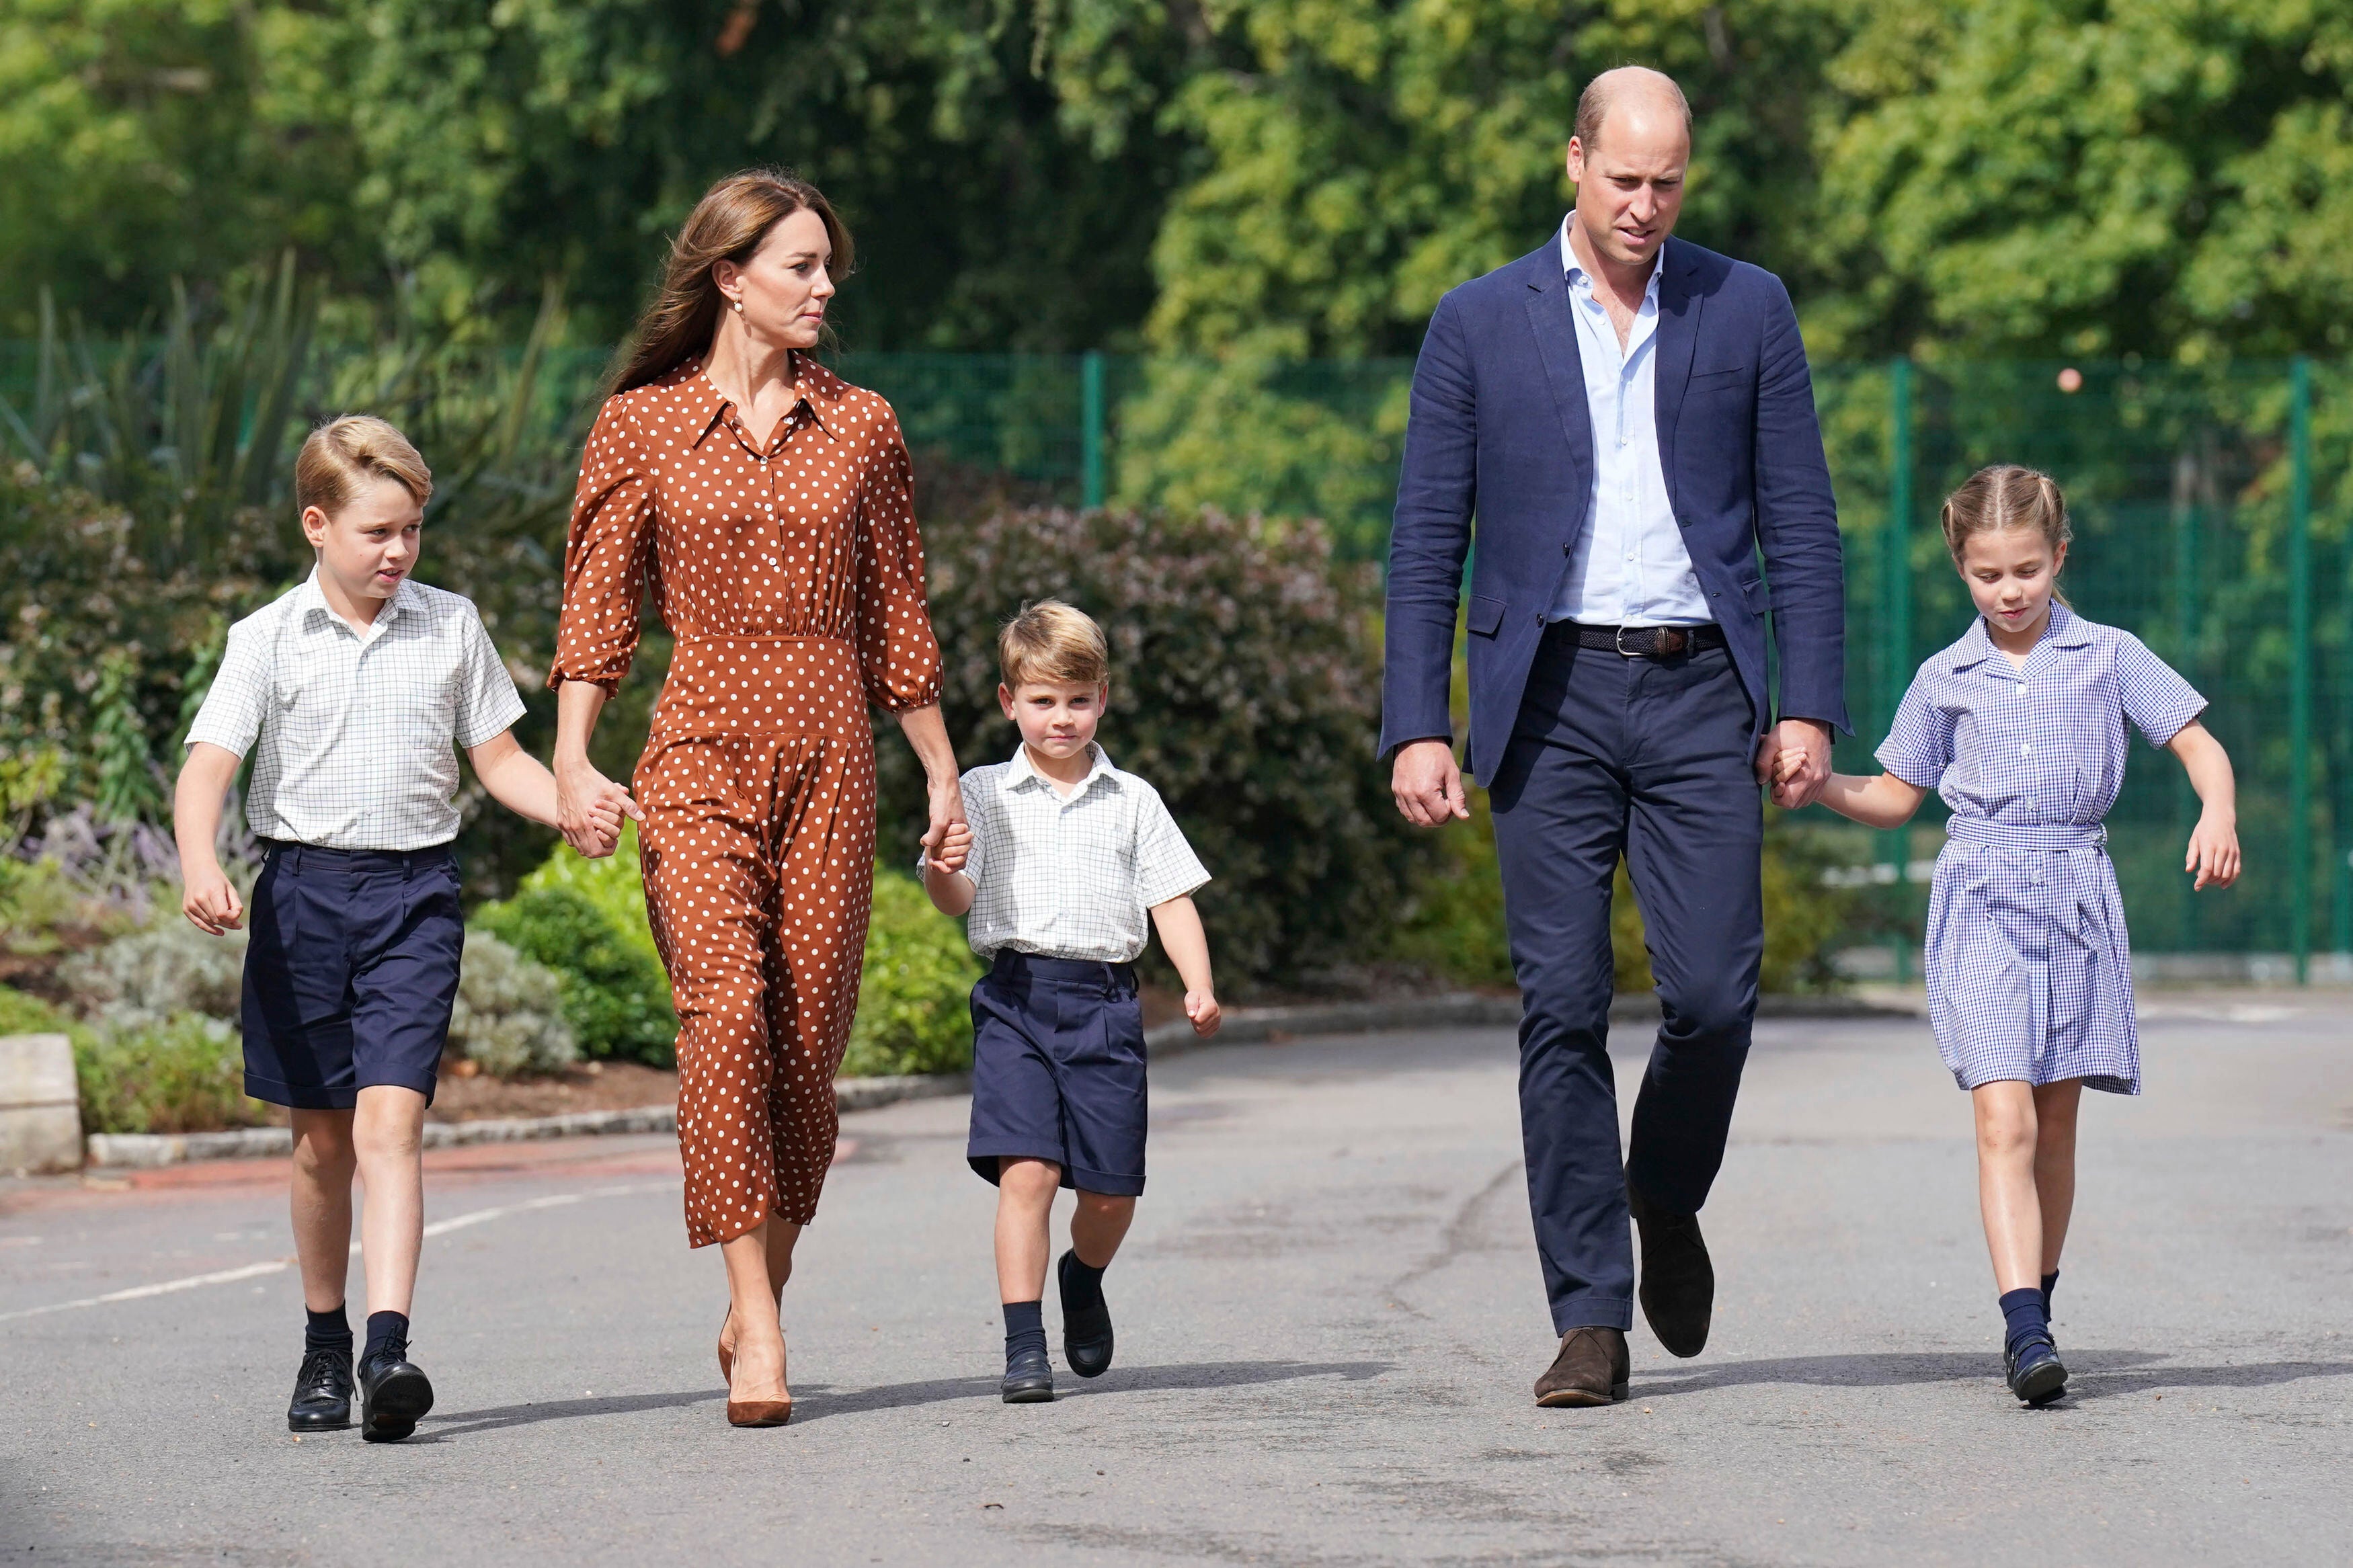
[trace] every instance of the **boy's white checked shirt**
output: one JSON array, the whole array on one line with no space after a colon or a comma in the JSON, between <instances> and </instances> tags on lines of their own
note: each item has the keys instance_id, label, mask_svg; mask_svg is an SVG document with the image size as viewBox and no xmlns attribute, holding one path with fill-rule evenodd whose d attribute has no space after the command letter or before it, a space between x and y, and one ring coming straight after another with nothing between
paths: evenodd
<instances>
[{"instance_id":1,"label":"boy's white checked shirt","mask_svg":"<svg viewBox=\"0 0 2353 1568\"><path fill-rule=\"evenodd\" d=\"M457 747L470 748L494 739L524 713L524 706L472 603L459 595L404 579L364 637L329 608L314 572L305 582L230 628L222 662L187 739L255 756L246 813L256 836L340 849L417 850L449 842L459 832Z\"/></svg>"},{"instance_id":2,"label":"boy's white checked shirt","mask_svg":"<svg viewBox=\"0 0 2353 1568\"><path fill-rule=\"evenodd\" d=\"M1147 944L1150 908L1195 890L1210 879L1155 789L1145 780L1113 768L1099 745L1092 745L1092 771L1067 797L1033 768L1025 746L1008 763L974 768L960 784L974 842L963 873L976 884L967 932L974 951L986 958L1004 947L1041 956L1112 963L1132 963Z\"/></svg>"}]
</instances>

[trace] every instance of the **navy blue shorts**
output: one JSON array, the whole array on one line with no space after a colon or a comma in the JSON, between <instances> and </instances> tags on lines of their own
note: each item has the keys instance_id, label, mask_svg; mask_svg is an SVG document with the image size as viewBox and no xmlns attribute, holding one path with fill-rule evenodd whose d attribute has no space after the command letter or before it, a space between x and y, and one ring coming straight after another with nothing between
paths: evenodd
<instances>
[{"instance_id":1,"label":"navy blue shorts","mask_svg":"<svg viewBox=\"0 0 2353 1568\"><path fill-rule=\"evenodd\" d=\"M1147 1104L1145 1049L1137 985L1131 965L1045 958L1000 949L992 972L975 985L970 1001L976 1038L968 1159L976 1172L995 1184L1001 1157L1031 1157L1059 1164L1063 1186L1107 1195L1136 1195L1144 1190Z\"/></svg>"},{"instance_id":2,"label":"navy blue shorts","mask_svg":"<svg viewBox=\"0 0 2353 1568\"><path fill-rule=\"evenodd\" d=\"M395 1086L414 1089L432 1100L459 978L464 931L457 860L446 846L416 851L340 851L296 844L272 844L254 891L241 999L247 1095L268 1102L312 1110L352 1109L361 1087Z\"/></svg>"}]
</instances>

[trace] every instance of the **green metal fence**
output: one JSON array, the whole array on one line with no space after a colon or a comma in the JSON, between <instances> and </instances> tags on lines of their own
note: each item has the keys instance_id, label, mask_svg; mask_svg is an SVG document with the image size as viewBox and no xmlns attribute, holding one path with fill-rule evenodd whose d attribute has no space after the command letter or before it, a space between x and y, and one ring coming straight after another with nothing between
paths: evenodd
<instances>
[{"instance_id":1,"label":"green metal fence","mask_svg":"<svg viewBox=\"0 0 2353 1568\"><path fill-rule=\"evenodd\" d=\"M2063 587L2083 614L2135 630L2211 699L2208 721L2238 765L2247 874L2238 890L2191 897L2179 866L2197 805L2172 759L2137 749L2112 822L2112 847L2141 952L2284 954L2302 976L2315 955L2353 953L2353 389L2347 367L2299 360L2211 365L1877 363L1818 365L1815 384L1847 542L1849 695L1857 734L1838 747L1841 768L1870 771L1870 754L1917 661L1963 631L1970 611L1936 530L1940 498L1978 465L2008 459L2047 468L2067 489L2078 534ZM1281 363L1146 356L880 354L846 355L839 369L892 400L921 464L952 463L1018 478L1066 503L1208 505L1326 519L1343 553L1380 558L1404 429L1410 362ZM1855 845L1910 921L1925 910L1925 864L1936 839L1934 804L1918 826ZM576 440L607 353L562 350L545 357L538 398L551 438ZM22 407L36 367L29 349L0 345L0 398ZM339 400L364 395L365 377L321 372Z\"/></svg>"}]
</instances>

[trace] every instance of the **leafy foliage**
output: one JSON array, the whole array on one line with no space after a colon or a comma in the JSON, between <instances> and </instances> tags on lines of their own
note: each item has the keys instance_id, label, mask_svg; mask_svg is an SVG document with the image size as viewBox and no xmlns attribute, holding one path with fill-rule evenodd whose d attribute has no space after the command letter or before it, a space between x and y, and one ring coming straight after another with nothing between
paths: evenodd
<instances>
[{"instance_id":1,"label":"leafy foliage","mask_svg":"<svg viewBox=\"0 0 2353 1568\"><path fill-rule=\"evenodd\" d=\"M1349 967L1370 962L1402 892L1429 853L1397 816L1374 760L1378 698L1377 578L1373 567L1335 565L1320 526L1240 521L1208 510L1151 513L1015 509L934 526L927 534L932 615L946 658L944 710L963 766L1003 759L1017 742L997 707L996 631L1024 602L1056 595L1090 612L1103 625L1112 648L1112 697L1101 735L1113 760L1157 787L1215 879L1198 896L1220 974L1239 979ZM886 858L900 827L923 821L921 778L902 742L891 736L879 745Z\"/></svg>"},{"instance_id":2,"label":"leafy foliage","mask_svg":"<svg viewBox=\"0 0 2353 1568\"><path fill-rule=\"evenodd\" d=\"M201 1131L261 1124L268 1108L244 1096L242 1051L236 1032L219 1018L183 1012L154 1025L133 1028L100 1027L72 1031L84 1133Z\"/></svg>"},{"instance_id":3,"label":"leafy foliage","mask_svg":"<svg viewBox=\"0 0 2353 1568\"><path fill-rule=\"evenodd\" d=\"M973 1037L967 994L981 970L958 921L934 909L918 879L898 868L878 868L874 880L872 914L863 956L858 1014L840 1070L846 1078L960 1071L971 1067Z\"/></svg>"},{"instance_id":4,"label":"leafy foliage","mask_svg":"<svg viewBox=\"0 0 2353 1568\"><path fill-rule=\"evenodd\" d=\"M211 937L178 917L174 910L148 929L121 936L92 951L73 956L59 966L58 978L91 1023L120 1031L151 1030L180 1014L201 1014L234 1027L239 1018L243 963L249 933L241 928Z\"/></svg>"},{"instance_id":5,"label":"leafy foliage","mask_svg":"<svg viewBox=\"0 0 2353 1568\"><path fill-rule=\"evenodd\" d=\"M673 1063L678 1026L665 974L648 946L631 935L624 923L575 887L545 882L521 889L511 900L482 905L475 913L476 923L525 957L555 972L565 1016L583 1054L593 1058L619 1058L666 1068ZM637 924L642 930L642 903Z\"/></svg>"},{"instance_id":6,"label":"leafy foliage","mask_svg":"<svg viewBox=\"0 0 2353 1568\"><path fill-rule=\"evenodd\" d=\"M563 985L556 974L485 931L472 929L466 935L459 987L453 1007L447 1048L497 1078L555 1072L577 1061L580 1051L565 1015Z\"/></svg>"}]
</instances>

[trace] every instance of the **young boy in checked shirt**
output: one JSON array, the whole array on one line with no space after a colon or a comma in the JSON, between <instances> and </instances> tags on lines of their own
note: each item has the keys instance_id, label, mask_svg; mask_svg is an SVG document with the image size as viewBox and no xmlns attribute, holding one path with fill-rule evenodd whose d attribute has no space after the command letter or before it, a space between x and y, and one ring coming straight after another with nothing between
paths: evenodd
<instances>
[{"instance_id":1,"label":"young boy in checked shirt","mask_svg":"<svg viewBox=\"0 0 2353 1568\"><path fill-rule=\"evenodd\" d=\"M1070 1247L1057 1264L1068 1364L1079 1376L1099 1376L1113 1362L1113 1331L1101 1280L1129 1226L1145 1181L1147 1063L1134 962L1147 942L1147 914L1186 988L1185 1011L1198 1035L1213 1035L1220 1021L1203 927L1189 894L1210 879L1150 784L1114 768L1092 738L1108 700L1108 647L1100 626L1075 607L1051 599L1028 605L999 635L1000 704L1023 741L1010 762L972 769L961 780L969 828L954 829L922 868L934 906L969 918L969 942L993 967L974 987L975 1060L968 1163L999 1190L994 1245L1006 1327L1005 1402L1047 1402L1054 1394L1041 1312L1051 1208L1059 1185L1076 1189Z\"/></svg>"},{"instance_id":2,"label":"young boy in checked shirt","mask_svg":"<svg viewBox=\"0 0 2353 1568\"><path fill-rule=\"evenodd\" d=\"M510 733L525 708L472 603L411 580L432 476L414 447L387 422L363 416L338 418L311 434L296 459L296 503L317 563L308 580L231 627L221 664L190 732L174 808L188 920L212 935L241 924L247 911L215 848L225 795L249 751L248 824L267 850L254 892L241 1003L246 1093L289 1109L293 1138L291 1214L309 1321L288 1424L297 1434L349 1427L355 1374L345 1300L354 1173L366 1184L364 1244L368 1337L355 1370L365 1440L405 1439L434 1403L430 1383L406 1354L410 1309L422 1237L421 1132L451 1016L465 933L451 842L459 830L457 746L492 797L531 820L559 826L554 779ZM607 855L633 803L617 786L596 805L575 848Z\"/></svg>"}]
</instances>

